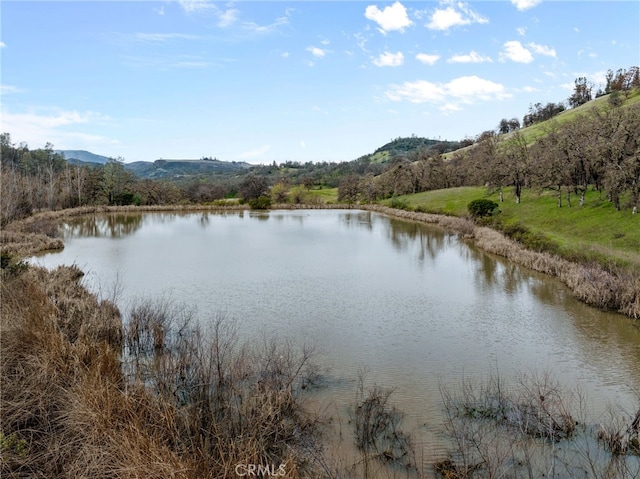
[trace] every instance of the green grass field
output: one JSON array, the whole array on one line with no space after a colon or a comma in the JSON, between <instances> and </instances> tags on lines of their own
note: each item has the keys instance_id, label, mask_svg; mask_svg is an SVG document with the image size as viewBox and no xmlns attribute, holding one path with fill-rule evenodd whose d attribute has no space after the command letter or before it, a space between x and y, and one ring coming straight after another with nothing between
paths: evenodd
<instances>
[{"instance_id":1,"label":"green grass field","mask_svg":"<svg viewBox=\"0 0 640 479\"><path fill-rule=\"evenodd\" d=\"M548 191L524 190L520 204L516 204L511 190L505 190L505 201L499 204L500 211L498 218L507 225L518 224L525 226L534 233L540 233L557 245L562 254L569 257L588 258L592 257L600 261L611 259L617 263L626 264L634 268L640 268L640 215L632 215L630 207L617 212L613 205L607 201L605 196L595 191L589 191L586 196L584 206L578 206L578 197L573 194L572 207L568 207L565 196L562 209L557 207L557 200L555 192ZM457 216L467 215L467 206L470 201L481 198L486 198L499 203L499 197L497 192L490 193L485 187L463 187L443 190L439 190L398 197L398 201L406 201L409 208ZM385 200L384 204L390 205L391 200Z\"/></svg>"},{"instance_id":2,"label":"green grass field","mask_svg":"<svg viewBox=\"0 0 640 479\"><path fill-rule=\"evenodd\" d=\"M338 192L338 188L321 188L319 189L313 189L309 190L308 194L314 196L321 198L322 202L327 203L337 203Z\"/></svg>"}]
</instances>

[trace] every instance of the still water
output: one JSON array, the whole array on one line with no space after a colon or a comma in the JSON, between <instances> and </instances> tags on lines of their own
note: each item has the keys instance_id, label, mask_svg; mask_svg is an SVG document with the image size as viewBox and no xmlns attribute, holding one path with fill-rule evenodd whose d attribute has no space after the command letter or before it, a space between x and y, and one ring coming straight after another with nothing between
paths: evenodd
<instances>
[{"instance_id":1,"label":"still water","mask_svg":"<svg viewBox=\"0 0 640 479\"><path fill-rule=\"evenodd\" d=\"M427 456L439 452L435 431L442 416L440 386L466 378L487 377L492 371L510 379L523 372L550 372L567 387L579 386L587 394L589 411L596 417L612 402L633 411L637 407L640 388L640 327L619 315L604 313L575 301L561 283L480 251L461 238L432 226L393 219L376 213L353 210L300 210L288 211L179 214L160 213L99 215L78 219L64 226L65 250L32 260L47 267L74 263L86 272L85 284L105 297L116 288L123 311L135 298L164 297L195 308L203 322L220 312L238 320L243 337L252 338L263 332L299 343L316 344L327 383L316 395L320 404L338 417L338 422L346 428L347 408L354 400L358 370L368 369L367 379L394 391L392 401L406 412L407 428L421 437Z\"/></svg>"}]
</instances>

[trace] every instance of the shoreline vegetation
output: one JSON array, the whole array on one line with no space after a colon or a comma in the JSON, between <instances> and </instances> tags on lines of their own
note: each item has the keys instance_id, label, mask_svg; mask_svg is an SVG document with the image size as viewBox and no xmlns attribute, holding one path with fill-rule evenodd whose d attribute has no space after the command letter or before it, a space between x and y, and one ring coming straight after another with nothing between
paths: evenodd
<instances>
[{"instance_id":1,"label":"shoreline vegetation","mask_svg":"<svg viewBox=\"0 0 640 479\"><path fill-rule=\"evenodd\" d=\"M519 386L510 389L496 376L484 384L464 384L442 391L445 414L443 429L452 442L450 455L433 464L422 463L410 437L402 431L401 413L392 406L391 391L360 383L350 422L361 459L349 466L326 456L322 442L329 419L306 408L305 398L317 377L313 348L266 337L258 346L241 343L232 319L213 316L210 328L202 331L189 310L162 300L141 301L125 312L117 310L115 286L112 297L98 297L79 284L84 272L75 266L63 266L51 271L25 264L21 259L39 252L65 247L55 233L60 222L83 215L106 213L225 211L247 210L246 205L186 206L87 207L38 213L10 224L0 232L3 252L14 257L2 269L2 319L0 463L3 477L192 478L239 478L249 465L261 468L262 476L305 478L441 477L450 479L496 477L510 470L526 478L561 469L570 477L619 478L640 477L640 414L616 411L609 422L597 427L572 410L573 398L547 376L524 378ZM321 205L273 205L273 209L363 209L407 220L434 224L474 240L479 247L572 284L588 300L591 295L608 307L621 308L626 298L629 315L637 315L639 299L630 292L635 282L543 253L530 252L498 232L464 218L401 210L379 205L325 204Z\"/></svg>"},{"instance_id":2,"label":"shoreline vegetation","mask_svg":"<svg viewBox=\"0 0 640 479\"><path fill-rule=\"evenodd\" d=\"M100 166L70 163L50 145L31 151L25 143L14 145L8 132L0 135L2 201L0 205L0 343L0 473L1 477L96 478L233 478L250 476L298 478L381 478L402 477L460 479L557 477L607 479L640 479L640 411L611 410L592 421L585 412L587 399L577 391L566 391L548 374L527 372L510 384L496 375L484 380L442 385L443 424L436 424L451 446L437 463L425 463L411 436L402 430L402 413L393 406L392 392L360 380L344 431L359 455L355 463L345 463L326 454L327 411L312 413L305 402L319 380L313 348L265 336L258 344L243 344L232 319L214 315L204 331L187 308L154 297L119 311L117 284L110 295L94 294L81 285L82 270L66 265L51 271L25 263L27 257L65 247L58 234L59 224L76 216L107 213L235 211L253 209L363 209L401 219L433 224L460 235L481 249L564 282L579 300L596 307L640 320L640 254L636 223L640 194L638 147L640 120L640 71L637 67L607 72L607 88L593 102L586 78L577 79L568 111L563 104L534 104L522 122L503 119L497 129L454 143L402 137L352 162L307 164L293 162L256 166L243 175L184 176L176 173L170 182L137 177L115 158ZM472 221L467 210L473 200L493 200L498 194L501 213ZM504 193L514 195L516 207L503 203ZM568 208L582 215L567 215Z\"/></svg>"},{"instance_id":3,"label":"shoreline vegetation","mask_svg":"<svg viewBox=\"0 0 640 479\"><path fill-rule=\"evenodd\" d=\"M557 278L569 288L577 299L593 307L616 312L634 319L640 319L640 274L632 268L606 268L596 262L581 262L570 261L558 255L543 251L534 251L494 229L467 218L414 211L376 204L347 204L333 203L295 204L284 203L272 205L271 209L358 209L375 212L401 219L436 225L445 229L462 235L484 251L503 257L522 266ZM102 206L81 207L64 210L39 212L27 218L10 223L0 233L0 241L3 255L19 259L64 247L62 240L56 237L57 224L67 219L89 214L159 212L244 211L250 209L245 205L233 203L224 205L220 204L210 206L204 205Z\"/></svg>"}]
</instances>

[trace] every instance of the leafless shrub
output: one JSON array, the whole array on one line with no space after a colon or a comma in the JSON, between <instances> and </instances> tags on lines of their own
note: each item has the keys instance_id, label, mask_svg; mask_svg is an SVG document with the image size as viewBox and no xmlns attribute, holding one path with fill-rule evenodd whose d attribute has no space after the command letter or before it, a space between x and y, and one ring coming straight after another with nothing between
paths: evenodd
<instances>
[{"instance_id":1,"label":"leafless shrub","mask_svg":"<svg viewBox=\"0 0 640 479\"><path fill-rule=\"evenodd\" d=\"M128 356L127 369L131 377L140 382L165 404L175 411L172 420L177 433L173 436L180 450L200 452L192 458L198 470L206 470L211 462L231 466L240 462L258 464L286 464L302 473L312 471L318 465L315 459L320 448L319 437L322 427L321 420L305 412L302 406L302 386L313 369L312 361L313 349L307 346L297 349L289 342L266 336L258 343L240 344L236 323L222 315L214 317L208 330L201 328L190 311L176 307L169 301L146 302L135 305L128 320L126 340Z\"/></svg>"},{"instance_id":2,"label":"leafless shrub","mask_svg":"<svg viewBox=\"0 0 640 479\"><path fill-rule=\"evenodd\" d=\"M356 402L351 413L351 419L354 428L356 445L359 450L363 452L365 463L371 458L396 464L402 464L410 467L413 460L413 451L411 437L400 428L403 415L396 407L390 404L390 397L394 391L375 385L365 390L365 372L359 372L358 385L356 396Z\"/></svg>"},{"instance_id":3,"label":"leafless shrub","mask_svg":"<svg viewBox=\"0 0 640 479\"><path fill-rule=\"evenodd\" d=\"M518 397L514 403L510 405L510 409L507 419L507 423L517 427L525 434L535 437L542 437L556 442L570 437L574 434L579 423L575 419L569 409L568 400L568 392L562 390L558 382L553 379L549 373L544 374L522 375L519 379Z\"/></svg>"},{"instance_id":4,"label":"leafless shrub","mask_svg":"<svg viewBox=\"0 0 640 479\"><path fill-rule=\"evenodd\" d=\"M597 438L612 455L619 456L629 454L640 455L640 408L635 415L628 419L619 414L613 416L610 422L606 425L600 424L598 429Z\"/></svg>"},{"instance_id":5,"label":"leafless shrub","mask_svg":"<svg viewBox=\"0 0 640 479\"><path fill-rule=\"evenodd\" d=\"M441 386L445 412L445 429L451 441L452 448L449 457L434 464L434 469L441 477L462 478L523 477L534 478L560 475L568 478L589 477L607 479L640 477L640 459L631 457L640 421L640 411L630 419L614 413L608 426L593 427L584 420L584 397L577 391L565 391L549 373L521 375L513 385L506 387L504 381L493 375L486 381L479 383L467 381L460 385L454 394L449 388Z\"/></svg>"},{"instance_id":6,"label":"leafless shrub","mask_svg":"<svg viewBox=\"0 0 640 479\"><path fill-rule=\"evenodd\" d=\"M509 408L509 400L502 381L498 375L492 375L487 383L477 384L467 380L462 383L459 393L455 394L441 384L441 392L445 413L445 431L452 441L453 449L449 461L436 463L434 467L440 470L443 477L460 478L471 478L478 474L482 477L497 477L509 469L510 447L513 431L501 428L500 424L507 416Z\"/></svg>"}]
</instances>

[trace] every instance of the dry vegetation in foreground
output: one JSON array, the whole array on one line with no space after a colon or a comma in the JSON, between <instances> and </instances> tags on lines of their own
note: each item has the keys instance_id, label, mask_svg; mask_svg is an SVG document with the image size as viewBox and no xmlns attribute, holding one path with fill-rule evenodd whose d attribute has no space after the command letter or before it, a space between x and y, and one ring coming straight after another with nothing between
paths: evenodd
<instances>
[{"instance_id":1,"label":"dry vegetation in foreground","mask_svg":"<svg viewBox=\"0 0 640 479\"><path fill-rule=\"evenodd\" d=\"M266 339L252 350L239 343L232 324L219 317L210 333L205 334L191 322L191 315L164 302L139 304L133 308L127 327L123 328L118 309L109 301L96 299L78 283L82 273L76 267L61 267L53 271L30 267L4 269L2 281L1 436L1 477L186 478L211 478L236 477L235 467L241 463L286 469L287 477L323 477L325 468L318 441L323 425L303 408L300 390L311 373L311 350Z\"/></svg>"},{"instance_id":2,"label":"dry vegetation in foreground","mask_svg":"<svg viewBox=\"0 0 640 479\"><path fill-rule=\"evenodd\" d=\"M113 301L98 299L79 284L83 273L73 265L50 271L14 263L2 268L0 333L2 338L0 406L3 415L0 427L1 472L3 477L206 478L237 477L237 464L259 464L287 472L285 477L371 477L381 471L380 464L402 465L403 475L422 477L427 466L417 467L411 439L400 430L401 413L390 404L390 391L377 388L365 392L361 382L352 414L356 443L363 459L341 473L324 455L321 442L325 421L305 410L302 391L315 376L311 350L267 338L251 347L240 342L233 322L221 317L213 318L211 330L201 331L190 312L163 301L134 304L124 323ZM571 477L640 477L639 450L640 412L627 418L617 413L607 425L589 427L571 409L556 385L547 378L523 379L520 389L507 391L497 379L477 388L465 383L457 394L443 390L446 424L453 446L451 457L433 465L436 475L448 478L501 477L517 465L522 477L541 477L534 472L564 467ZM372 206L370 210L407 219L433 223L476 240L481 248L564 280L583 300L615 309L640 318L639 278L622 278L598 268L574 264L545 253L534 253L495 231L465 219ZM76 209L45 213L23 220L2 233L3 249L21 234L25 245L15 253L39 251L55 234L57 221L66 217L106 211L142 211L138 207ZM557 444L579 438L574 454L557 455Z\"/></svg>"},{"instance_id":3,"label":"dry vegetation in foreground","mask_svg":"<svg viewBox=\"0 0 640 479\"><path fill-rule=\"evenodd\" d=\"M634 413L610 409L610 418L598 425L586 421L586 398L578 391L567 391L549 374L522 375L514 384L508 384L496 374L483 381L467 381L455 387L440 385L445 411L445 429L453 445L450 456L433 465L438 476L448 479L494 478L507 477L532 479L546 477L606 479L632 479L640 477L640 409Z\"/></svg>"}]
</instances>

